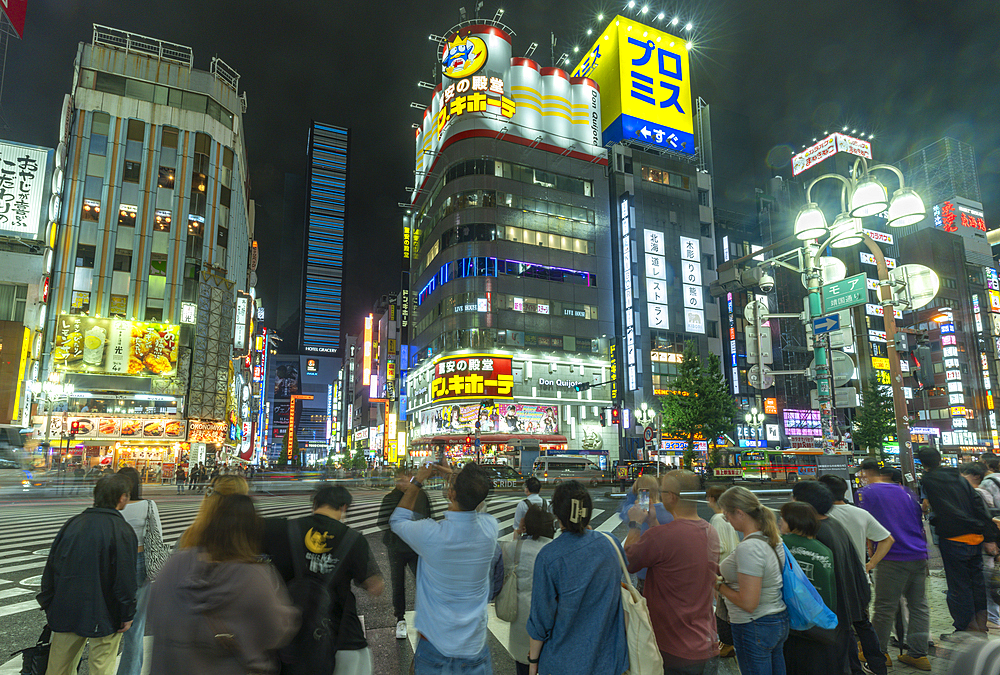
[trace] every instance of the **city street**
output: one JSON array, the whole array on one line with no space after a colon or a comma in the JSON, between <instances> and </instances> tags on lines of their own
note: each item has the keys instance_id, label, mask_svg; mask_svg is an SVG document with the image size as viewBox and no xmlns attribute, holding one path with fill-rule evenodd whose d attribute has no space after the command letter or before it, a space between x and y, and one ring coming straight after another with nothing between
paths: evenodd
<instances>
[{"instance_id":1,"label":"city street","mask_svg":"<svg viewBox=\"0 0 1000 675\"><path fill-rule=\"evenodd\" d=\"M89 505L89 500L82 496L56 500L7 502L0 505L0 610L0 675L19 673L20 657L10 660L9 653L34 643L45 621L35 599L50 542L65 521ZM389 674L408 672L417 634L411 629L409 641L396 640L389 588L381 597L372 599L356 588L359 605L375 660L375 673ZM188 493L178 497L171 486L146 490L160 510L166 541L172 544L190 523L197 511L202 497ZM365 535L384 574L388 573L388 563L377 522L378 506L384 491L353 489L355 499L346 521ZM593 528L624 538L626 529L616 514L623 500L608 497L607 487L591 490L594 500ZM932 558L932 574L929 587L933 637L951 631L939 558ZM293 517L308 512L308 495L269 496L257 495L258 511L265 517ZM497 619L491 608L489 628L494 670L498 675L514 674L514 665L506 649L508 624ZM489 502L488 510L500 520L501 535L510 535L513 525L513 513L521 496L513 492L496 494ZM764 504L777 509L788 497L783 494L761 494ZM440 517L446 504L437 492L431 492L432 501ZM721 673L738 673L735 659L723 661ZM407 578L408 605L412 607L414 591L412 577ZM712 514L704 502L699 502L699 512L705 518ZM911 672L908 667L896 663L894 672ZM943 659L935 659L935 672L942 672ZM407 620L413 628L411 611ZM545 489L543 496L549 497L551 493ZM81 672L87 673L85 660Z\"/></svg>"}]
</instances>

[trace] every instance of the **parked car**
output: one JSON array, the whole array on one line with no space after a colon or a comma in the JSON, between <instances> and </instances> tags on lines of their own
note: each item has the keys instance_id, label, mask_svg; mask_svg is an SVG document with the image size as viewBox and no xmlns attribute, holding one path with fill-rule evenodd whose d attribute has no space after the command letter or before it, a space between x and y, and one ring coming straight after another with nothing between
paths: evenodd
<instances>
[{"instance_id":1,"label":"parked car","mask_svg":"<svg viewBox=\"0 0 1000 675\"><path fill-rule=\"evenodd\" d=\"M594 487L609 479L607 473L603 471L591 460L585 456L571 455L569 456L543 456L535 460L533 468L534 475L545 485L558 485L565 480L576 480Z\"/></svg>"}]
</instances>

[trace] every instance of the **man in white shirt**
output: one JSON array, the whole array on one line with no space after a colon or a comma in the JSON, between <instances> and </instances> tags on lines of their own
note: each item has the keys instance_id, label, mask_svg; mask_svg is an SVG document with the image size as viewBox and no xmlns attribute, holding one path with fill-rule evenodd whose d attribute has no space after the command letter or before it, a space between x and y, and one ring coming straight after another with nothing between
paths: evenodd
<instances>
[{"instance_id":1,"label":"man in white shirt","mask_svg":"<svg viewBox=\"0 0 1000 675\"><path fill-rule=\"evenodd\" d=\"M844 501L848 483L841 478L833 475L825 475L818 480L826 485L834 495L834 505L828 515L841 523L847 531L866 571L870 572L889 551L894 541L889 531L884 527L867 511ZM871 558L867 559L867 544L869 540L875 542L876 546Z\"/></svg>"},{"instance_id":2,"label":"man in white shirt","mask_svg":"<svg viewBox=\"0 0 1000 675\"><path fill-rule=\"evenodd\" d=\"M524 532L523 519L530 505L532 504L536 505L543 510L548 510L548 504L539 494L541 487L540 481L534 476L530 476L525 480L524 487L524 492L527 497L520 502L516 508L514 517L515 529L514 536L515 540Z\"/></svg>"}]
</instances>

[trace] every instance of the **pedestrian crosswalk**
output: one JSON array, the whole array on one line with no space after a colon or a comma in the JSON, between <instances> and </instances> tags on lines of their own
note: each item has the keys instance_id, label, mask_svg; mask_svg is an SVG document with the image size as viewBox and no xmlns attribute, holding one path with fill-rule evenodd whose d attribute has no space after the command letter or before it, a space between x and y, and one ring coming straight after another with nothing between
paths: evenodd
<instances>
[{"instance_id":1,"label":"pedestrian crosswalk","mask_svg":"<svg viewBox=\"0 0 1000 675\"><path fill-rule=\"evenodd\" d=\"M59 503L6 505L0 519L0 618L38 608L31 594L37 593L51 542L66 521L86 508L87 504L80 500L67 503ZM195 518L202 500L186 498L156 497L165 542L171 547ZM366 536L375 535L386 528L380 521L381 494L359 496L348 510L345 522ZM309 497L305 495L255 496L258 511L262 517L295 517L308 514L310 507ZM493 496L487 503L487 511L498 519L501 536L509 536L517 526L514 520L515 509L523 497L515 494L505 495ZM611 532L622 523L613 509L594 508L591 525L594 529ZM429 494L435 518L443 518L448 505L438 491Z\"/></svg>"}]
</instances>

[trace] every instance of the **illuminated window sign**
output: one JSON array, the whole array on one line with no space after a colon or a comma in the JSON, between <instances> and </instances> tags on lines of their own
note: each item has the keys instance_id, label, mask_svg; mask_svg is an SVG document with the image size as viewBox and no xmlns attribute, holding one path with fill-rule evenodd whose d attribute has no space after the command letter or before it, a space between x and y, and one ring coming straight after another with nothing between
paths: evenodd
<instances>
[{"instance_id":1,"label":"illuminated window sign","mask_svg":"<svg viewBox=\"0 0 1000 675\"><path fill-rule=\"evenodd\" d=\"M690 333L705 334L704 304L702 287L700 243L699 239L681 236L680 240L681 260L681 270L685 323L685 330Z\"/></svg>"},{"instance_id":2,"label":"illuminated window sign","mask_svg":"<svg viewBox=\"0 0 1000 675\"><path fill-rule=\"evenodd\" d=\"M307 375L318 375L318 360L313 358L306 359L306 366L305 370Z\"/></svg>"},{"instance_id":3,"label":"illuminated window sign","mask_svg":"<svg viewBox=\"0 0 1000 675\"><path fill-rule=\"evenodd\" d=\"M431 384L432 401L452 400L470 398L513 398L512 358L493 354L472 354L453 357L441 358L434 364L434 377Z\"/></svg>"},{"instance_id":4,"label":"illuminated window sign","mask_svg":"<svg viewBox=\"0 0 1000 675\"><path fill-rule=\"evenodd\" d=\"M645 244L647 320L650 328L669 329L669 320L666 273L664 233L653 230L644 230L644 237Z\"/></svg>"},{"instance_id":5,"label":"illuminated window sign","mask_svg":"<svg viewBox=\"0 0 1000 675\"><path fill-rule=\"evenodd\" d=\"M822 436L820 417L820 412L817 410L784 409L783 413L783 417L785 432L786 436Z\"/></svg>"}]
</instances>

